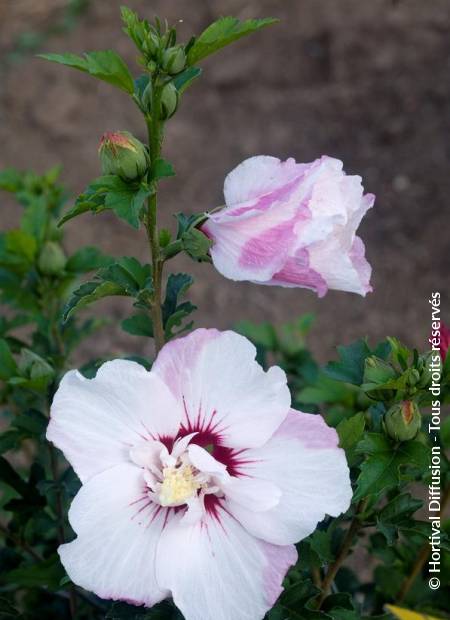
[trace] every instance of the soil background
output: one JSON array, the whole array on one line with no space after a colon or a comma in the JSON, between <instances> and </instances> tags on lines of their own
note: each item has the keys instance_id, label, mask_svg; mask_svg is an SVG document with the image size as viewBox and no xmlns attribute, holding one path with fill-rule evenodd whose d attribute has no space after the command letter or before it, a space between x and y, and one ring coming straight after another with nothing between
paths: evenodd
<instances>
[{"instance_id":1,"label":"soil background","mask_svg":"<svg viewBox=\"0 0 450 620\"><path fill-rule=\"evenodd\" d=\"M241 18L277 16L281 23L238 43L203 63L204 75L183 97L182 106L168 126L165 154L177 171L176 179L163 182L159 215L164 226L174 226L171 212L197 212L221 205L224 175L245 158L260 153L307 162L325 153L343 159L346 171L363 177L366 190L375 193L378 200L360 228L373 269L374 292L366 297L332 291L322 300L302 289L288 290L227 281L211 267L176 258L173 269L193 271L197 280L189 297L197 304L196 325L229 328L238 318L280 323L310 310L318 316L309 343L321 362L331 357L335 346L368 334L372 342L392 334L424 350L430 329L430 291L440 290L443 298L443 318L450 324L450 306L448 293L449 255L450 135L450 2L446 0L370 0L273 0L246 1L128 0L128 5L150 19L155 14L174 22L180 19L180 37L186 39L221 15L232 14ZM39 60L26 53L17 54L17 47L36 37L38 51L71 52L116 48L132 66L136 52L121 31L119 7L124 0L92 0L68 30L57 33L52 26L64 15L66 0L0 0L0 167L14 166L42 171L60 162L64 167L62 178L74 195L99 173L96 147L103 131L126 128L144 140L144 128L140 115L124 94L83 74ZM97 244L114 255L134 254L145 260L147 249L144 236L103 213L96 217L84 216L66 226L67 244L71 251L83 244ZM102 311L113 319L111 326L99 333L80 354L82 358L114 353L142 353L144 344L123 333L117 325L130 312L126 303L114 301L102 306ZM0 197L1 228L8 228L16 224L20 210L5 196Z\"/></svg>"}]
</instances>

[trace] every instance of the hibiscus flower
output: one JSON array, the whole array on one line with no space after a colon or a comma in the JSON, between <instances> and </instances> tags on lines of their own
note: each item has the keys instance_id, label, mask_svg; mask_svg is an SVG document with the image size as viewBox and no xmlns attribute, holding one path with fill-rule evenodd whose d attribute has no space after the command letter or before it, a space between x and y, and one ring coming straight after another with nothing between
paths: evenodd
<instances>
[{"instance_id":1,"label":"hibiscus flower","mask_svg":"<svg viewBox=\"0 0 450 620\"><path fill-rule=\"evenodd\" d=\"M335 431L327 426L321 416L293 411L285 374L278 366L265 371L255 362L256 348L245 338L233 332L200 329L163 347L150 372L136 362L120 360L104 363L94 379L87 379L75 370L66 374L54 398L47 438L64 452L83 483L69 510L69 519L77 537L59 548L61 560L73 582L103 598L150 606L171 596L187 620L261 620L280 594L285 573L298 560L294 543L309 535L326 514L336 516L348 508L352 495L347 464Z\"/></svg>"}]
</instances>

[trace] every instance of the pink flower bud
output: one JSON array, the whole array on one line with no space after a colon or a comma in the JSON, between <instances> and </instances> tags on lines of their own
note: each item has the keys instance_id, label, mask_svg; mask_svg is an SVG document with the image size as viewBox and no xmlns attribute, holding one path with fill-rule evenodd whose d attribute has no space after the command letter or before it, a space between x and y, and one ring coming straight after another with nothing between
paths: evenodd
<instances>
[{"instance_id":1,"label":"pink flower bud","mask_svg":"<svg viewBox=\"0 0 450 620\"><path fill-rule=\"evenodd\" d=\"M115 132L106 132L102 137L99 148L99 152L102 168L103 175L115 174L127 180L133 180L143 176L147 172L149 165L149 157L145 146L129 132L121 131Z\"/></svg>"}]
</instances>

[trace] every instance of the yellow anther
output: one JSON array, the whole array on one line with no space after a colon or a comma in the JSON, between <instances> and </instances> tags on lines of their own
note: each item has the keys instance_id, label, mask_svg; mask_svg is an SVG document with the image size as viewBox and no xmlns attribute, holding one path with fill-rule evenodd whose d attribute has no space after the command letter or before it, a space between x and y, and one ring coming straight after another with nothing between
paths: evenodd
<instances>
[{"instance_id":1,"label":"yellow anther","mask_svg":"<svg viewBox=\"0 0 450 620\"><path fill-rule=\"evenodd\" d=\"M191 466L187 464L177 468L173 467L166 467L163 471L163 479L159 493L159 498L162 506L175 506L183 504L194 495L201 485L196 480Z\"/></svg>"}]
</instances>

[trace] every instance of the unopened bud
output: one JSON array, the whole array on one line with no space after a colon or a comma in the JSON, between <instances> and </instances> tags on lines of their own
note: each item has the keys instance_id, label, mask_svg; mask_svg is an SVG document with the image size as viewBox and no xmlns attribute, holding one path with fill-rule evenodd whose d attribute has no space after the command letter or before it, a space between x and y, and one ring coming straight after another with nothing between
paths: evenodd
<instances>
[{"instance_id":1,"label":"unopened bud","mask_svg":"<svg viewBox=\"0 0 450 620\"><path fill-rule=\"evenodd\" d=\"M175 46L169 48L165 50L163 54L162 65L163 70L170 75L176 75L184 69L186 62L186 56L184 51L181 46Z\"/></svg>"},{"instance_id":2,"label":"unopened bud","mask_svg":"<svg viewBox=\"0 0 450 620\"><path fill-rule=\"evenodd\" d=\"M133 180L142 177L147 171L149 167L149 157L145 146L129 132L121 131L115 132L108 132L104 134L101 140L99 151L102 169L102 174L107 175L111 174L117 175L127 180Z\"/></svg>"},{"instance_id":3,"label":"unopened bud","mask_svg":"<svg viewBox=\"0 0 450 620\"><path fill-rule=\"evenodd\" d=\"M62 248L56 241L46 241L44 244L40 253L38 261L38 267L41 273L45 275L58 275L64 270L66 263L66 257Z\"/></svg>"},{"instance_id":4,"label":"unopened bud","mask_svg":"<svg viewBox=\"0 0 450 620\"><path fill-rule=\"evenodd\" d=\"M384 417L384 427L386 434L396 441L407 441L415 438L421 427L421 415L418 406L412 401L407 400L392 406L386 413Z\"/></svg>"},{"instance_id":5,"label":"unopened bud","mask_svg":"<svg viewBox=\"0 0 450 620\"><path fill-rule=\"evenodd\" d=\"M397 374L394 368L389 363L382 359L375 356L371 356L365 359L364 379L364 383L371 383L382 384L396 378Z\"/></svg>"},{"instance_id":6,"label":"unopened bud","mask_svg":"<svg viewBox=\"0 0 450 620\"><path fill-rule=\"evenodd\" d=\"M164 86L161 97L161 119L165 120L171 117L175 112L177 108L178 104L178 100L179 96L176 87L170 82Z\"/></svg>"}]
</instances>

